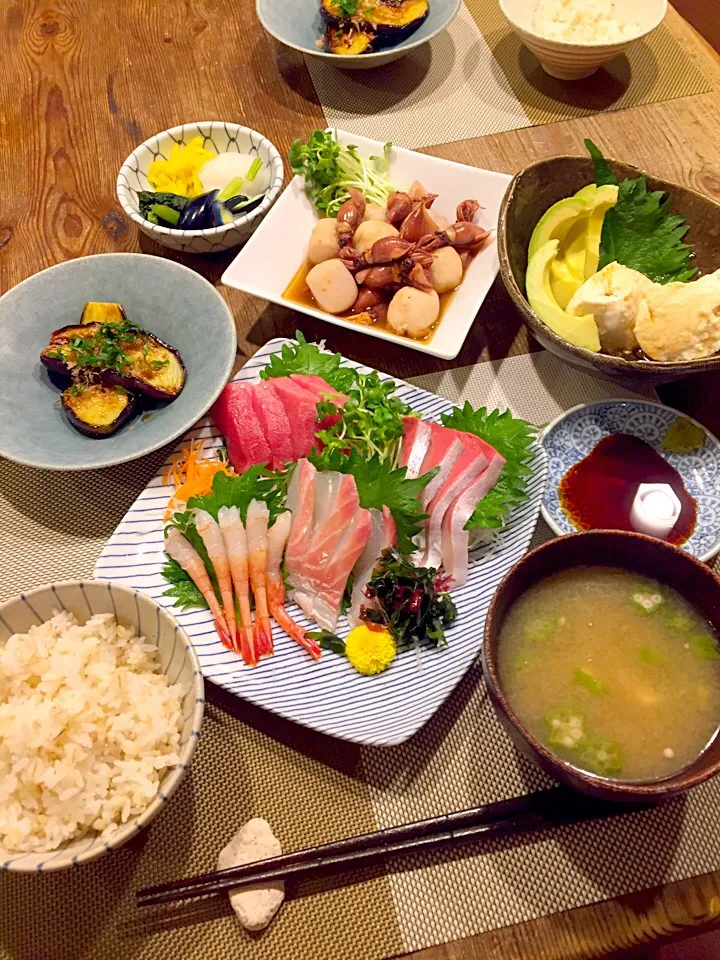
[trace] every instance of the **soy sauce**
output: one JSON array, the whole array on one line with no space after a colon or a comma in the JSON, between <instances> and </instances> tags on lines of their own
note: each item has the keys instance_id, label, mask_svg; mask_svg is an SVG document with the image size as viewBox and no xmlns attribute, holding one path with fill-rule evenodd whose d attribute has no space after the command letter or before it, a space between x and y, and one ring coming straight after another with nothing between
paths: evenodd
<instances>
[{"instance_id":1,"label":"soy sauce","mask_svg":"<svg viewBox=\"0 0 720 960\"><path fill-rule=\"evenodd\" d=\"M686 489L681 475L658 453L640 438L624 434L607 436L598 443L591 453L569 470L560 482L559 495L561 507L575 527L581 530L603 529L634 530L630 522L631 508L640 483L665 483L670 485L681 503L681 513L675 526L667 538L669 543L684 544L692 534L697 520L697 505Z\"/></svg>"}]
</instances>

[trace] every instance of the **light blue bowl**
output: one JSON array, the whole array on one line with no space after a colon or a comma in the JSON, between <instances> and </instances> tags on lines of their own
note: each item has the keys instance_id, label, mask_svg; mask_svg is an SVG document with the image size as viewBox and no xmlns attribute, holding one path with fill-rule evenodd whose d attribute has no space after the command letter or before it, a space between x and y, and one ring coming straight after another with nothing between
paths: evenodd
<instances>
[{"instance_id":1,"label":"light blue bowl","mask_svg":"<svg viewBox=\"0 0 720 960\"><path fill-rule=\"evenodd\" d=\"M324 22L319 10L321 0L256 0L256 12L264 29L283 44L304 54L325 59L339 68L358 70L375 68L396 60L427 42L448 27L459 11L462 0L430 0L428 16L416 30L399 43L376 52L354 56L340 56L324 51L317 46L317 41L324 35Z\"/></svg>"},{"instance_id":2,"label":"light blue bowl","mask_svg":"<svg viewBox=\"0 0 720 960\"><path fill-rule=\"evenodd\" d=\"M149 255L112 253L71 260L49 268L22 282L0 298L0 456L34 467L57 470L86 470L127 462L154 451L185 433L211 406L230 376L236 353L236 335L233 315L217 290L199 274L175 262ZM89 300L119 302L124 306L129 319L179 350L187 371L186 385L177 400L138 416L111 437L86 438L70 425L60 405L61 391L38 358L54 330L72 323L79 323L83 305Z\"/></svg>"},{"instance_id":3,"label":"light blue bowl","mask_svg":"<svg viewBox=\"0 0 720 960\"><path fill-rule=\"evenodd\" d=\"M577 529L564 512L559 501L559 486L567 471L591 452L600 440L610 435L625 433L643 440L661 455L682 477L687 490L697 503L697 523L692 535L682 548L702 561L707 561L720 550L720 442L700 424L680 412L657 403L617 399L579 406L568 411L548 425L540 439L548 457L549 474L541 514L557 535L576 533ZM663 436L677 420L688 420L702 429L705 436L702 446L687 454L668 453L662 446Z\"/></svg>"}]
</instances>

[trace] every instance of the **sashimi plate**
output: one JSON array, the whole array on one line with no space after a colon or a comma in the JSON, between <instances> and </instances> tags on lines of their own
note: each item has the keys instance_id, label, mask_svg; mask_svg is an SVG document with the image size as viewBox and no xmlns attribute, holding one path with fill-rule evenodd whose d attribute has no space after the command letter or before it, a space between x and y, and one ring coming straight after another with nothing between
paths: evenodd
<instances>
[{"instance_id":1,"label":"sashimi plate","mask_svg":"<svg viewBox=\"0 0 720 960\"><path fill-rule=\"evenodd\" d=\"M458 608L457 622L447 633L448 645L442 649L403 650L385 673L370 678L357 673L346 660L327 651L317 663L275 626L275 654L253 669L246 667L237 655L226 649L218 639L208 610L180 611L164 593L170 585L162 578L164 514L173 488L163 483L164 466L137 499L104 548L95 567L95 577L119 582L151 596L177 618L194 643L204 677L246 700L317 731L357 743L380 746L403 743L422 727L449 696L480 652L486 613L497 584L527 550L539 515L547 474L546 455L538 442L533 447L527 502L512 512L507 525L489 543L471 553L468 583L451 594ZM427 419L435 420L453 408L452 402L381 373L381 379L394 379L398 396ZM235 380L254 381L272 356L291 340L275 339L266 344L237 375ZM209 416L198 423L181 441L203 438L208 452L223 442ZM313 630L315 626L292 604L288 611L302 625ZM345 364L368 374L371 368L345 360ZM348 633L344 617L337 628L340 635Z\"/></svg>"}]
</instances>

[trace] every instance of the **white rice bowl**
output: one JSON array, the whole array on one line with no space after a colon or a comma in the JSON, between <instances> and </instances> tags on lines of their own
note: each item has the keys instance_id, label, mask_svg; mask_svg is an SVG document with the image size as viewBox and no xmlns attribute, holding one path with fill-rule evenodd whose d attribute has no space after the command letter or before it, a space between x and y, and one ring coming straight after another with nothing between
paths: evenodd
<instances>
[{"instance_id":1,"label":"white rice bowl","mask_svg":"<svg viewBox=\"0 0 720 960\"><path fill-rule=\"evenodd\" d=\"M48 621L36 615L30 624L12 627L23 617L14 605L30 606L31 593L0 607L0 669L0 865L13 869L51 869L97 856L127 839L148 822L177 785L193 751L202 714L202 681L195 656L183 630L148 597L98 581L80 586L91 615L77 616L56 604ZM125 626L129 618L93 610L127 605L131 597L137 612L135 618L155 642L145 642L135 626ZM94 599L98 591L105 604ZM168 657L176 666L169 671Z\"/></svg>"}]
</instances>

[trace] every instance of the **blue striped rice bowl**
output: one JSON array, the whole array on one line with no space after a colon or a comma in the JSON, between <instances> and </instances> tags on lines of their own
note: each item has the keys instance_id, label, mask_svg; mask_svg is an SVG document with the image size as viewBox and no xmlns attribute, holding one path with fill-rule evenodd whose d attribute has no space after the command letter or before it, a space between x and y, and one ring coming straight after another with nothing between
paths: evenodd
<instances>
[{"instance_id":1,"label":"blue striped rice bowl","mask_svg":"<svg viewBox=\"0 0 720 960\"><path fill-rule=\"evenodd\" d=\"M131 627L149 644L157 645L159 665L170 685L181 684L184 690L178 765L168 769L160 783L158 793L142 813L121 826L105 839L92 830L79 839L64 843L53 852L13 853L0 849L0 869L24 872L42 872L62 869L98 858L109 850L120 846L149 824L175 792L189 765L198 741L204 708L204 685L197 656L184 630L170 614L146 594L107 581L78 581L72 580L40 587L0 604L0 647L15 633L25 634L31 626L46 622L59 612L66 611L83 623L95 614L113 614L120 624Z\"/></svg>"}]
</instances>

